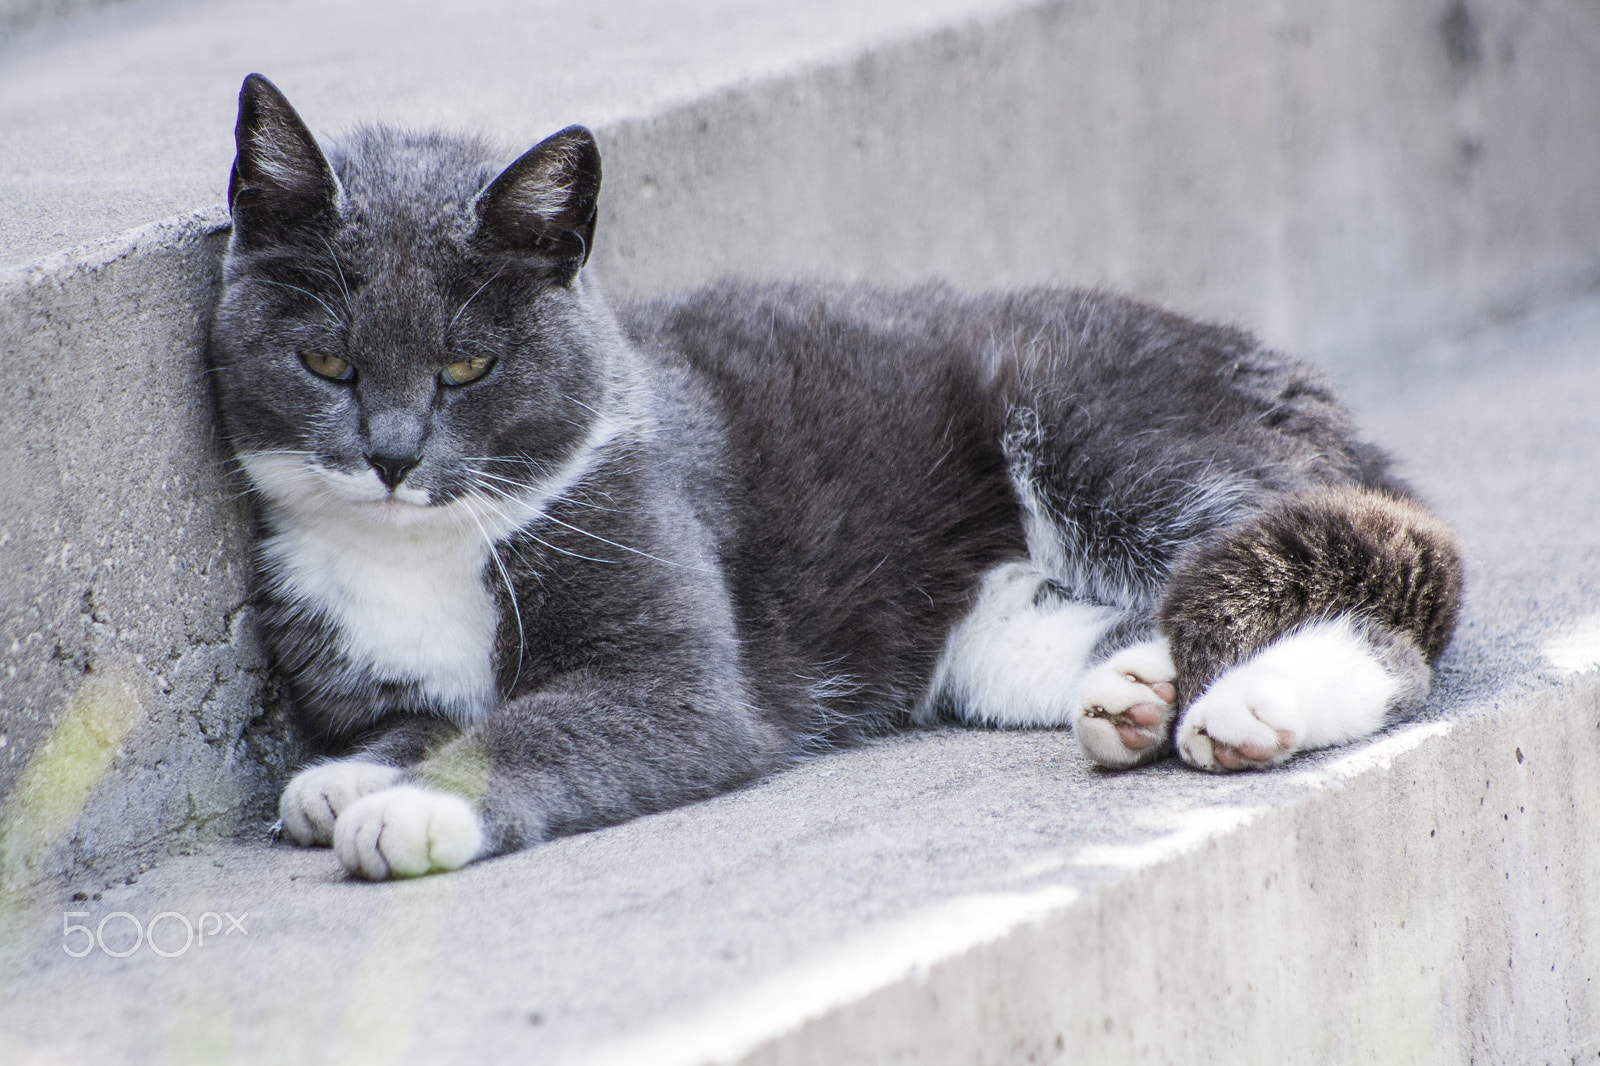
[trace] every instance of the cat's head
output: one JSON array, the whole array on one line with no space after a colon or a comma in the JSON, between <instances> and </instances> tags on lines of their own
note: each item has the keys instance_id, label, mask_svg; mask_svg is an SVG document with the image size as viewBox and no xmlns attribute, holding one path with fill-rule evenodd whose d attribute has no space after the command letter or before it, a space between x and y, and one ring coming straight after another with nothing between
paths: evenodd
<instances>
[{"instance_id":1,"label":"cat's head","mask_svg":"<svg viewBox=\"0 0 1600 1066\"><path fill-rule=\"evenodd\" d=\"M224 433L258 490L281 507L335 511L401 525L469 515L478 520L506 511L555 478L604 432L610 366L619 342L610 318L581 277L594 235L601 162L593 136L580 126L561 130L501 170L491 149L479 140L368 126L324 151L283 95L266 78L251 74L241 92L229 201L233 228L209 350Z\"/></svg>"}]
</instances>

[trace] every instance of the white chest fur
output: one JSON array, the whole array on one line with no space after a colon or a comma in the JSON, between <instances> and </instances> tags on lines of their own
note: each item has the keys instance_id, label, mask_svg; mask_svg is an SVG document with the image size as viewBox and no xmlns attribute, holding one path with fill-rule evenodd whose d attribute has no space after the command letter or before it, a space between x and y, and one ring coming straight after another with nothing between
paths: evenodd
<instances>
[{"instance_id":1,"label":"white chest fur","mask_svg":"<svg viewBox=\"0 0 1600 1066\"><path fill-rule=\"evenodd\" d=\"M283 597L326 619L336 630L339 649L352 663L386 681L414 684L442 710L466 724L490 712L496 700L493 658L499 611L486 581L492 543L507 536L532 508L489 506L471 495L440 507L427 507L427 494L403 486L392 498L374 473L346 474L306 462L303 453L265 452L241 456L247 472L268 503L274 531L259 544L268 580Z\"/></svg>"},{"instance_id":2,"label":"white chest fur","mask_svg":"<svg viewBox=\"0 0 1600 1066\"><path fill-rule=\"evenodd\" d=\"M488 582L494 579L492 548L537 519L547 506L601 464L608 445L621 436L632 421L604 416L596 419L586 440L553 478L518 495L468 493L446 504L430 507L427 493L403 485L391 495L372 471L352 474L325 469L300 452L242 453L240 461L272 511L273 531L259 546L271 580L283 595L332 622L346 657L383 680L413 683L462 725L481 719L495 707L494 645L500 617Z\"/></svg>"},{"instance_id":3,"label":"white chest fur","mask_svg":"<svg viewBox=\"0 0 1600 1066\"><path fill-rule=\"evenodd\" d=\"M491 709L494 700L493 649L499 614L485 581L489 548L478 528L448 525L390 528L365 520L342 521L327 514L291 516L261 547L280 589L336 625L345 655L385 680L414 683L444 708L468 721Z\"/></svg>"}]
</instances>

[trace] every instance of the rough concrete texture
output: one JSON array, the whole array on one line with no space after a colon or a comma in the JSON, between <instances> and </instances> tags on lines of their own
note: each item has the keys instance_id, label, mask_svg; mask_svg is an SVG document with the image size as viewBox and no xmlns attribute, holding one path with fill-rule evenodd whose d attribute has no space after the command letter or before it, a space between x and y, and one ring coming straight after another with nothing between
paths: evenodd
<instances>
[{"instance_id":1,"label":"rough concrete texture","mask_svg":"<svg viewBox=\"0 0 1600 1066\"><path fill-rule=\"evenodd\" d=\"M1591 1062L1600 1048L1600 652L1600 483L1593 477L1600 440L1600 299L1589 299L1349 375L1365 424L1410 455L1410 473L1460 528L1472 560L1472 598L1425 717L1365 744L1299 759L1279 772L1213 778L1170 762L1120 775L1090 769L1066 732L930 729L821 759L735 794L417 882L374 886L344 879L330 853L248 840L165 862L127 884L81 878L8 913L0 950L0 1057L23 1062L540 1062L584 1064L954 1062L1352 1063ZM176 914L208 935L196 944Z\"/></svg>"},{"instance_id":2,"label":"rough concrete texture","mask_svg":"<svg viewBox=\"0 0 1600 1066\"><path fill-rule=\"evenodd\" d=\"M4 696L0 726L0 882L9 885L65 870L122 865L232 829L240 817L257 818L285 753L266 684L265 662L245 617L243 582L249 531L212 440L200 349L219 240L213 218L153 227L94 262L37 271L0 293L0 420L8 444L0 461L0 578L5 594L0 633Z\"/></svg>"},{"instance_id":3,"label":"rough concrete texture","mask_svg":"<svg viewBox=\"0 0 1600 1066\"><path fill-rule=\"evenodd\" d=\"M615 287L684 285L720 273L830 273L897 279L935 274L971 284L1046 279L1105 283L1251 323L1293 349L1328 353L1398 336L1413 338L1585 288L1600 277L1600 203L1593 194L1600 160L1600 8L1584 0L1194 2L1087 0L829 0L781 6L714 0L669 5L623 0L594 5L354 0L135 4L0 55L0 266L218 202L228 169L235 91L248 69L272 76L322 131L369 119L485 129L515 152L572 120L604 127L608 176L598 264Z\"/></svg>"}]
</instances>

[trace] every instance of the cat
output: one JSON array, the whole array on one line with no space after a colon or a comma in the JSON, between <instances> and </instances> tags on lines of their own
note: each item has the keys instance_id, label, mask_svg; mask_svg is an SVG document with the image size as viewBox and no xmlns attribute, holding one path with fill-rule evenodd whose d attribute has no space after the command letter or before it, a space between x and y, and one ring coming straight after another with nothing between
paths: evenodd
<instances>
[{"instance_id":1,"label":"cat","mask_svg":"<svg viewBox=\"0 0 1600 1066\"><path fill-rule=\"evenodd\" d=\"M281 826L297 844L330 846L351 874L374 879L426 874L728 791L812 754L906 725L941 721L1070 728L1086 758L1105 768L1130 768L1171 754L1210 772L1275 767L1300 752L1365 737L1419 708L1458 614L1463 564L1452 534L1361 440L1323 378L1236 329L1203 324L1108 293L1044 288L971 295L937 283L896 290L857 285L723 283L679 295L609 304L584 268L593 247L601 169L595 138L580 126L559 131L502 169L495 149L474 138L365 126L324 152L284 95L254 74L242 86L228 199L233 225L207 352L222 431L257 501L253 591L260 630L305 722L352 753L302 770L281 794Z\"/></svg>"}]
</instances>

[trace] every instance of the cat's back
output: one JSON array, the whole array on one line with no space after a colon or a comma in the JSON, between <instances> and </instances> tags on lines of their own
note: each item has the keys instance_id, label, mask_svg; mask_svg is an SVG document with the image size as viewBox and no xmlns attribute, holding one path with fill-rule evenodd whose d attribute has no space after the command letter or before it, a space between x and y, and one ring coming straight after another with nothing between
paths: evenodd
<instances>
[{"instance_id":1,"label":"cat's back","mask_svg":"<svg viewBox=\"0 0 1600 1066\"><path fill-rule=\"evenodd\" d=\"M1002 377L970 326L976 320L965 298L942 286L892 291L864 287L731 283L618 308L625 327L675 396L680 425L692 403L715 421L726 465L723 483L735 498L722 556L742 624L762 677L811 677L825 663L827 676L850 678L848 732L870 731L908 709L925 684L944 634L965 607L978 573L1026 550L1001 445L1006 409Z\"/></svg>"},{"instance_id":2,"label":"cat's back","mask_svg":"<svg viewBox=\"0 0 1600 1066\"><path fill-rule=\"evenodd\" d=\"M948 286L933 284L897 290L842 283L768 283L728 280L695 290L619 305L618 312L629 332L645 351L689 365L728 400L791 406L819 393L867 400L889 392L922 391L954 373L978 384L969 327L975 320L973 302Z\"/></svg>"},{"instance_id":3,"label":"cat's back","mask_svg":"<svg viewBox=\"0 0 1600 1066\"><path fill-rule=\"evenodd\" d=\"M970 502L974 485L1005 479L1000 447L1013 375L992 334L1005 328L991 308L942 284L895 290L848 284L769 284L727 281L691 292L620 306L620 318L642 353L666 374L690 378L687 390L718 419L733 464L744 472L750 492L775 507L811 504L844 515L860 515L868 500L882 500L912 515L920 509L896 498L913 482L924 505L938 506L942 486L951 485Z\"/></svg>"}]
</instances>

